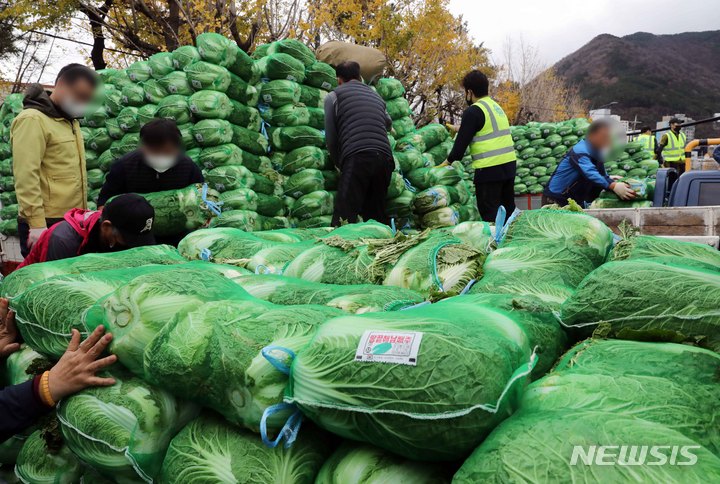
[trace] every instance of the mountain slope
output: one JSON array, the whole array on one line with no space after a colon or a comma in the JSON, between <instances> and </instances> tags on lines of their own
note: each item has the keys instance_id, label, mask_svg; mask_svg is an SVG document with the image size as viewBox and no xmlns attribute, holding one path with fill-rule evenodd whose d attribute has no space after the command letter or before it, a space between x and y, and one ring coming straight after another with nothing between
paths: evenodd
<instances>
[{"instance_id":1,"label":"mountain slope","mask_svg":"<svg viewBox=\"0 0 720 484\"><path fill-rule=\"evenodd\" d=\"M682 33L671 35L655 35L647 33L637 33L623 37L616 37L608 34L600 35L578 50L555 64L556 72L570 83L577 85L582 96L589 101L591 106L600 106L616 101L620 103L612 107L614 113L631 120L637 115L639 121L653 126L665 114L684 113L696 119L707 117L720 110L720 31ZM712 128L708 126L697 133L706 136L712 132Z\"/></svg>"}]
</instances>

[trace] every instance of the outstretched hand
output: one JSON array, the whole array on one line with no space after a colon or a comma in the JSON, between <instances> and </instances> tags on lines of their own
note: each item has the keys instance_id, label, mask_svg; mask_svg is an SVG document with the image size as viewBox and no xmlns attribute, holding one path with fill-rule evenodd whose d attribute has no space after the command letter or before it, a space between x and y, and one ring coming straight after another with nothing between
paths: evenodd
<instances>
[{"instance_id":1,"label":"outstretched hand","mask_svg":"<svg viewBox=\"0 0 720 484\"><path fill-rule=\"evenodd\" d=\"M49 379L49 388L52 399L56 402L67 396L71 395L91 386L111 386L115 384L115 379L99 377L95 374L115 363L118 358L114 355L100 358L104 351L112 340L112 333L105 334L104 326L98 326L82 344L80 332L73 328L71 341L66 351L54 367L50 370Z\"/></svg>"},{"instance_id":2,"label":"outstretched hand","mask_svg":"<svg viewBox=\"0 0 720 484\"><path fill-rule=\"evenodd\" d=\"M17 338L17 331L15 323L15 312L9 309L9 301L5 298L0 298L0 358L6 358L11 354L19 350L20 348L20 344L16 342Z\"/></svg>"}]
</instances>

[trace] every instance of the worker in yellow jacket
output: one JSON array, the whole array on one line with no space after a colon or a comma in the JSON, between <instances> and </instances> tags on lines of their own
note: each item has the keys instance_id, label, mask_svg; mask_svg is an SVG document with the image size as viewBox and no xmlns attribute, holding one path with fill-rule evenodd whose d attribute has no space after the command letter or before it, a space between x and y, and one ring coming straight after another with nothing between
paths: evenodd
<instances>
[{"instance_id":1,"label":"worker in yellow jacket","mask_svg":"<svg viewBox=\"0 0 720 484\"><path fill-rule=\"evenodd\" d=\"M78 119L83 117L98 84L98 79L94 71L80 64L71 64L61 69L56 80L56 86L52 92L47 92L38 83L29 87L24 97L24 109L16 118L11 127L11 139L16 196L19 207L18 224L22 255L26 256L33 244L48 227L62 219L66 212L74 208L87 209L87 187L84 143Z\"/></svg>"},{"instance_id":2,"label":"worker in yellow jacket","mask_svg":"<svg viewBox=\"0 0 720 484\"><path fill-rule=\"evenodd\" d=\"M516 156L513 139L510 133L510 123L502 107L489 96L489 80L482 72L475 70L467 74L462 82L468 107L463 114L454 145L445 163L451 163L462 159L468 149L471 157L474 170L474 180L478 209L483 221L494 222L499 207L503 205L508 215L515 210L514 189L514 182L516 171Z\"/></svg>"},{"instance_id":3,"label":"worker in yellow jacket","mask_svg":"<svg viewBox=\"0 0 720 484\"><path fill-rule=\"evenodd\" d=\"M641 127L641 134L638 136L637 141L641 142L646 150L652 153L656 159L657 155L655 154L657 146L657 140L655 136L652 132L651 127L647 126Z\"/></svg>"},{"instance_id":4,"label":"worker in yellow jacket","mask_svg":"<svg viewBox=\"0 0 720 484\"><path fill-rule=\"evenodd\" d=\"M687 135L681 131L682 121L677 118L672 118L669 123L670 127L670 131L663 135L656 149L656 153L658 156L658 160L662 163L665 168L675 168L681 175L685 170L685 147L687 143Z\"/></svg>"}]
</instances>

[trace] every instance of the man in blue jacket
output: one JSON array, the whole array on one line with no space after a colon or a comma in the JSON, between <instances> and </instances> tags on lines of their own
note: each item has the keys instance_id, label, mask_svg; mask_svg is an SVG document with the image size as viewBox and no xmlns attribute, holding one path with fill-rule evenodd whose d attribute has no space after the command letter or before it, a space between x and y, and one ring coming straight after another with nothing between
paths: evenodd
<instances>
[{"instance_id":1,"label":"man in blue jacket","mask_svg":"<svg viewBox=\"0 0 720 484\"><path fill-rule=\"evenodd\" d=\"M593 122L589 128L586 138L577 143L564 157L551 177L545 189L543 196L543 205L552 204L567 205L569 198L573 200L583 207L589 206L599 195L604 190L611 190L622 200L630 200L635 198L636 194L628 184L618 181L607 175L604 165L605 160L613 144L613 126L610 120L598 120Z\"/></svg>"}]
</instances>

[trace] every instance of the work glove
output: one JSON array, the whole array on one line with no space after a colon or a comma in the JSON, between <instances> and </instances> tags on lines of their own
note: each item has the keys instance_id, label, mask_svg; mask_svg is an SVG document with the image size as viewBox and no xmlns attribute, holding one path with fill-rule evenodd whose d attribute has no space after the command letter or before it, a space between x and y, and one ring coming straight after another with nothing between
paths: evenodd
<instances>
[{"instance_id":1,"label":"work glove","mask_svg":"<svg viewBox=\"0 0 720 484\"><path fill-rule=\"evenodd\" d=\"M613 192L622 200L630 200L636 198L636 193L632 190L628 184L621 182L614 182L610 187Z\"/></svg>"},{"instance_id":2,"label":"work glove","mask_svg":"<svg viewBox=\"0 0 720 484\"><path fill-rule=\"evenodd\" d=\"M38 240L44 231L47 230L46 227L42 227L44 228L30 228L27 243L28 248L31 248Z\"/></svg>"}]
</instances>

